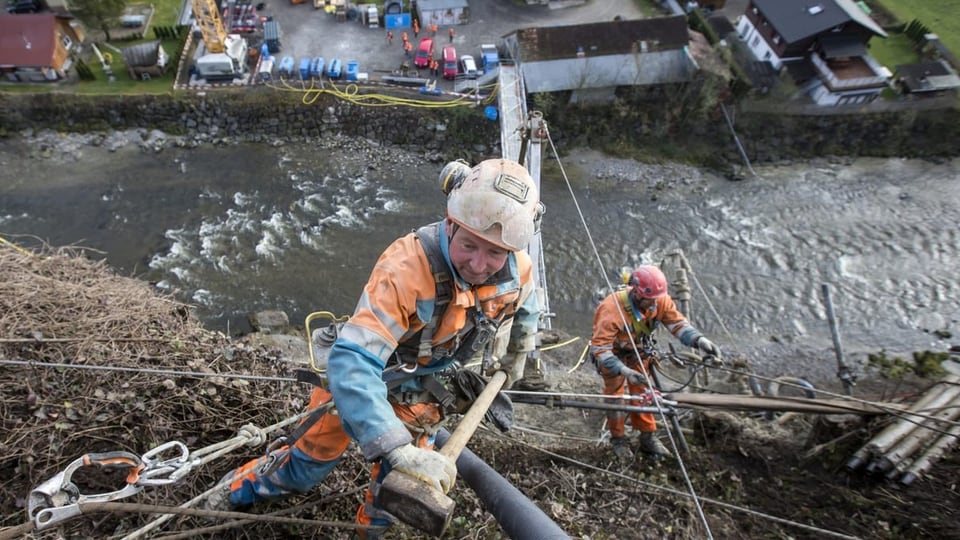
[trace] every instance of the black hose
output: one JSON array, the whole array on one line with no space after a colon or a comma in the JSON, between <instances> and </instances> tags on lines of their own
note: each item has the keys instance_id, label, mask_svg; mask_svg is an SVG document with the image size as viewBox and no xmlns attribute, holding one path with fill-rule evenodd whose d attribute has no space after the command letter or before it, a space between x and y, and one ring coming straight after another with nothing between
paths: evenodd
<instances>
[{"instance_id":1,"label":"black hose","mask_svg":"<svg viewBox=\"0 0 960 540\"><path fill-rule=\"evenodd\" d=\"M457 459L458 474L475 492L485 507L495 518L508 537L514 540L558 540L571 538L563 530L526 496L487 464L465 447ZM450 438L450 433L442 428L437 434L437 445L442 446Z\"/></svg>"}]
</instances>

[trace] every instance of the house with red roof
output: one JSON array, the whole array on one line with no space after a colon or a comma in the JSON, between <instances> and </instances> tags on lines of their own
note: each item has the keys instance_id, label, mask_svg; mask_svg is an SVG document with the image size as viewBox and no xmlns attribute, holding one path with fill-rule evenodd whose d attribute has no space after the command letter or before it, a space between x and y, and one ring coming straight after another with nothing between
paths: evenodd
<instances>
[{"instance_id":1,"label":"house with red roof","mask_svg":"<svg viewBox=\"0 0 960 540\"><path fill-rule=\"evenodd\" d=\"M74 57L79 52L83 39L83 33L73 18L52 13L35 13L31 14L8 14L0 15L0 80L10 82L23 82L36 83L60 81L67 78L74 64Z\"/></svg>"}]
</instances>

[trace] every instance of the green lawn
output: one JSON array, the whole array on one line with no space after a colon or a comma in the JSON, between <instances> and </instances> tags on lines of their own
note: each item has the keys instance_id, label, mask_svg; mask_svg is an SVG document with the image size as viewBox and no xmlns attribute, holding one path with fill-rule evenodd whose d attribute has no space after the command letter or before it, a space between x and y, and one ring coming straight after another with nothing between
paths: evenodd
<instances>
[{"instance_id":1,"label":"green lawn","mask_svg":"<svg viewBox=\"0 0 960 540\"><path fill-rule=\"evenodd\" d=\"M903 23L908 23L915 19L920 21L938 35L941 41L956 55L960 55L960 0L874 0L892 13Z\"/></svg>"},{"instance_id":2,"label":"green lawn","mask_svg":"<svg viewBox=\"0 0 960 540\"><path fill-rule=\"evenodd\" d=\"M918 56L914 49L911 40L904 34L896 33L890 33L887 38L874 37L869 41L870 55L882 65L893 71L897 65L914 63L918 61Z\"/></svg>"},{"instance_id":3,"label":"green lawn","mask_svg":"<svg viewBox=\"0 0 960 540\"><path fill-rule=\"evenodd\" d=\"M96 58L92 58L90 66L96 76L96 81L82 81L74 90L81 94L129 94L133 93L156 94L172 93L176 66L179 59L175 57L180 41L173 39L166 39L161 42L164 49L171 57L171 65L164 77L144 81L131 79L127 72L121 55L107 47L101 47L101 52L109 52L111 57L110 65L115 78L111 83ZM120 49L156 39L152 28L173 26L177 24L180 9L183 3L179 0L153 0L153 4L155 11L150 23L150 27L140 40L113 41L108 44ZM139 4L131 3L131 6Z\"/></svg>"}]
</instances>

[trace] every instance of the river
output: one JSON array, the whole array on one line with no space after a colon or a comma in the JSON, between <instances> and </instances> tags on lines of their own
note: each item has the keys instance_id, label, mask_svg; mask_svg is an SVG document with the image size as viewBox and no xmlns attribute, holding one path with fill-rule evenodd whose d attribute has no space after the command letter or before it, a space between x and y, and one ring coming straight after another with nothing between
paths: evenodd
<instances>
[{"instance_id":1,"label":"river","mask_svg":"<svg viewBox=\"0 0 960 540\"><path fill-rule=\"evenodd\" d=\"M822 159L801 163L754 166L758 176L734 183L707 171L678 164L648 164L609 157L588 149L545 160L541 196L547 208L542 234L553 327L588 339L593 308L608 282L617 283L621 267L662 260L667 252L682 249L692 269L691 319L729 354L745 356L758 371L831 379L835 370L831 335L821 294L822 283L830 284L847 358L859 365L870 351L904 356L915 350L945 350L954 342L960 311L960 287L956 277L960 259L960 160ZM263 309L284 309L295 323L317 309L349 314L377 255L395 236L442 216L444 199L435 179L443 163L429 163L416 155L362 141L337 141L318 144L148 145L128 133L129 142L43 134L0 142L0 235L24 245L86 246L123 274L148 280L196 307L197 314L208 326L234 333L247 330L246 314ZM802 369L790 364L802 358Z\"/></svg>"}]
</instances>

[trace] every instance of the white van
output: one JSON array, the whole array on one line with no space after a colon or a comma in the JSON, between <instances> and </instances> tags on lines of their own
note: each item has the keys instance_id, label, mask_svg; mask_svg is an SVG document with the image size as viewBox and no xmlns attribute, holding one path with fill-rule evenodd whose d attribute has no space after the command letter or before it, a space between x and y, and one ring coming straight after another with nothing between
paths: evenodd
<instances>
[{"instance_id":1,"label":"white van","mask_svg":"<svg viewBox=\"0 0 960 540\"><path fill-rule=\"evenodd\" d=\"M464 55L460 57L461 71L464 76L468 78L476 78L478 75L478 71L476 63L474 59L471 55Z\"/></svg>"}]
</instances>

